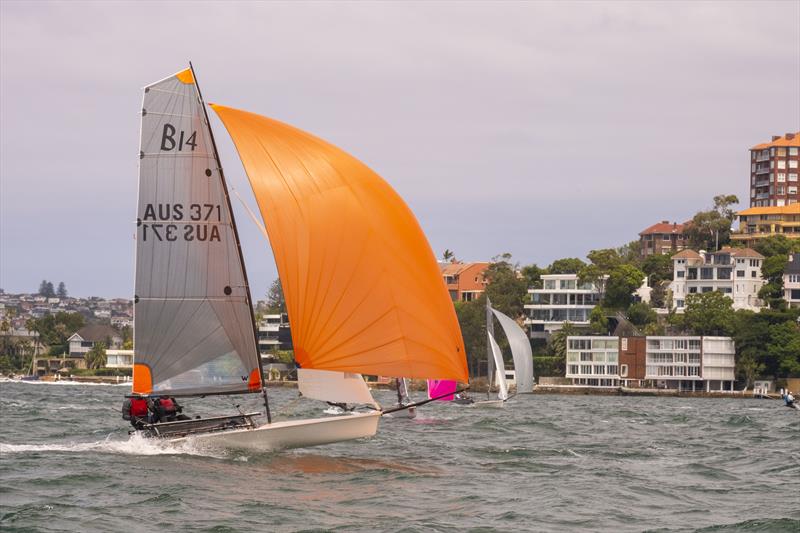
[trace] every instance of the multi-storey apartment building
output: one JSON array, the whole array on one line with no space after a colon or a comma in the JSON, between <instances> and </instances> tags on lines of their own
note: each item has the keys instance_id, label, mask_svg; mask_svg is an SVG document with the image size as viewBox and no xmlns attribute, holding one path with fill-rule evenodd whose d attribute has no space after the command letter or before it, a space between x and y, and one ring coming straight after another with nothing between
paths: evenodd
<instances>
[{"instance_id":1,"label":"multi-storey apartment building","mask_svg":"<svg viewBox=\"0 0 800 533\"><path fill-rule=\"evenodd\" d=\"M764 305L758 297L758 292L766 282L761 275L761 267L764 257L752 249L724 247L716 252L696 252L692 250L685 250L673 256L673 280L670 284L674 307L679 313L684 311L686 298L689 294L719 291L732 299L734 309L746 309L757 311Z\"/></svg>"},{"instance_id":2,"label":"multi-storey apartment building","mask_svg":"<svg viewBox=\"0 0 800 533\"><path fill-rule=\"evenodd\" d=\"M528 315L525 322L530 328L530 334L532 338L537 337L542 338L560 329L566 321L578 326L588 326L592 309L599 303L600 297L599 291L593 283L580 283L577 274L550 274L541 276L542 288L528 289L531 298L530 303L525 305Z\"/></svg>"},{"instance_id":3,"label":"multi-storey apartment building","mask_svg":"<svg viewBox=\"0 0 800 533\"><path fill-rule=\"evenodd\" d=\"M784 299L790 307L800 307L800 254L791 254L784 270L783 277L784 295Z\"/></svg>"},{"instance_id":4,"label":"multi-storey apartment building","mask_svg":"<svg viewBox=\"0 0 800 533\"><path fill-rule=\"evenodd\" d=\"M258 349L262 357L269 356L280 350L292 350L292 345L291 332L287 314L268 314L263 316L258 325Z\"/></svg>"},{"instance_id":5,"label":"multi-storey apartment building","mask_svg":"<svg viewBox=\"0 0 800 533\"><path fill-rule=\"evenodd\" d=\"M750 207L779 206L791 205L798 202L798 178L800 155L800 132L787 133L783 136L773 136L771 142L759 144L751 148L750 191Z\"/></svg>"},{"instance_id":6,"label":"multi-storey apartment building","mask_svg":"<svg viewBox=\"0 0 800 533\"><path fill-rule=\"evenodd\" d=\"M663 221L651 226L639 233L641 248L641 255L645 256L657 254L671 254L686 248L687 240L684 232L688 223L679 224L675 222Z\"/></svg>"},{"instance_id":7,"label":"multi-storey apartment building","mask_svg":"<svg viewBox=\"0 0 800 533\"><path fill-rule=\"evenodd\" d=\"M777 235L782 235L790 239L800 239L800 203L795 203L786 206L762 207L752 207L737 213L739 220L739 228L737 232L731 234L731 239L742 243L748 247L752 247L761 239Z\"/></svg>"},{"instance_id":8,"label":"multi-storey apartment building","mask_svg":"<svg viewBox=\"0 0 800 533\"><path fill-rule=\"evenodd\" d=\"M567 340L566 376L576 385L613 387L622 386L665 388L687 391L732 391L735 377L735 343L730 337L692 336L650 336L646 337L570 336Z\"/></svg>"},{"instance_id":9,"label":"multi-storey apartment building","mask_svg":"<svg viewBox=\"0 0 800 533\"><path fill-rule=\"evenodd\" d=\"M566 377L573 379L573 384L583 385L616 387L620 385L619 360L619 350L620 338L611 336L569 336L567 342L566 365Z\"/></svg>"},{"instance_id":10,"label":"multi-storey apartment building","mask_svg":"<svg viewBox=\"0 0 800 533\"><path fill-rule=\"evenodd\" d=\"M456 262L449 263L440 263L441 274L444 280L451 298L454 301L471 301L479 297L485 290L487 282L484 277L484 273L489 266L489 262L474 262L470 263Z\"/></svg>"}]
</instances>

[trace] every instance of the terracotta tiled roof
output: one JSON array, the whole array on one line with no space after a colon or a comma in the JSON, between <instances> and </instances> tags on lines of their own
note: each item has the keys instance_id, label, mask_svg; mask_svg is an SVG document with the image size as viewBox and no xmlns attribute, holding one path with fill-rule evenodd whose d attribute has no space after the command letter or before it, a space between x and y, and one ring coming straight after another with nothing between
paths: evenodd
<instances>
[{"instance_id":1,"label":"terracotta tiled roof","mask_svg":"<svg viewBox=\"0 0 800 533\"><path fill-rule=\"evenodd\" d=\"M731 256L738 257L744 257L760 259L764 259L764 256L760 254L754 250L750 248L733 248L725 247L720 251L725 251L729 252Z\"/></svg>"},{"instance_id":2,"label":"terracotta tiled roof","mask_svg":"<svg viewBox=\"0 0 800 533\"><path fill-rule=\"evenodd\" d=\"M787 139L785 135L774 141L759 144L752 147L751 150L761 150L766 148L777 147L800 147L800 132L794 132L792 139Z\"/></svg>"},{"instance_id":3,"label":"terracotta tiled roof","mask_svg":"<svg viewBox=\"0 0 800 533\"><path fill-rule=\"evenodd\" d=\"M736 214L740 216L778 214L800 214L800 204L793 204L786 206L753 207L739 212Z\"/></svg>"},{"instance_id":4,"label":"terracotta tiled roof","mask_svg":"<svg viewBox=\"0 0 800 533\"><path fill-rule=\"evenodd\" d=\"M686 224L686 223L679 224L677 223L661 222L651 226L639 233L639 235L658 234L683 234Z\"/></svg>"},{"instance_id":5,"label":"terracotta tiled roof","mask_svg":"<svg viewBox=\"0 0 800 533\"><path fill-rule=\"evenodd\" d=\"M470 263L456 262L455 263L439 264L440 266L441 274L444 276L452 276L457 275L474 265L483 265L487 266L490 264L487 262L474 262Z\"/></svg>"},{"instance_id":6,"label":"terracotta tiled roof","mask_svg":"<svg viewBox=\"0 0 800 533\"><path fill-rule=\"evenodd\" d=\"M671 257L674 259L702 259L702 256L697 252L693 250L687 250L689 249L679 252Z\"/></svg>"}]
</instances>

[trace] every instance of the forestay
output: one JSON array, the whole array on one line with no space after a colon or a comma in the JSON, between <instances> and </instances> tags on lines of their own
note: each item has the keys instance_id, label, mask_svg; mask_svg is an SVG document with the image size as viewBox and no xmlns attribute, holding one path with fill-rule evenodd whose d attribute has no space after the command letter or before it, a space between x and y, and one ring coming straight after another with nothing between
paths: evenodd
<instances>
[{"instance_id":1,"label":"forestay","mask_svg":"<svg viewBox=\"0 0 800 533\"><path fill-rule=\"evenodd\" d=\"M304 397L335 403L340 403L378 406L371 394L363 378L360 374L299 368L298 373L298 390Z\"/></svg>"},{"instance_id":2,"label":"forestay","mask_svg":"<svg viewBox=\"0 0 800 533\"><path fill-rule=\"evenodd\" d=\"M145 88L142 112L135 285L135 358L133 392L141 394L165 394L176 395L233 393L261 390L261 378L248 290L226 188L205 114L192 71L188 69Z\"/></svg>"},{"instance_id":3,"label":"forestay","mask_svg":"<svg viewBox=\"0 0 800 533\"><path fill-rule=\"evenodd\" d=\"M527 393L533 391L533 362L530 342L527 336L520 326L513 319L492 307L492 311L500 323L507 337L512 353L514 364L516 388L517 393Z\"/></svg>"},{"instance_id":4,"label":"forestay","mask_svg":"<svg viewBox=\"0 0 800 533\"><path fill-rule=\"evenodd\" d=\"M505 401L508 397L508 392L505 374L505 370L503 358L501 350L491 333L487 333L491 347L493 358L497 370L497 381L499 385L498 398ZM490 380L492 377L490 374Z\"/></svg>"}]
</instances>

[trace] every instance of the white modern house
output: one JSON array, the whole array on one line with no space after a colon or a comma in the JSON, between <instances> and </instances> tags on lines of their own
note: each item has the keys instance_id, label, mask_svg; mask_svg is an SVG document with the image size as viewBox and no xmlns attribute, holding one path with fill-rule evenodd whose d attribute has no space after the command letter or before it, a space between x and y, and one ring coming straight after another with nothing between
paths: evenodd
<instances>
[{"instance_id":1,"label":"white modern house","mask_svg":"<svg viewBox=\"0 0 800 533\"><path fill-rule=\"evenodd\" d=\"M792 254L784 270L783 276L784 294L784 299L790 307L800 307L800 254Z\"/></svg>"},{"instance_id":2,"label":"white modern house","mask_svg":"<svg viewBox=\"0 0 800 533\"><path fill-rule=\"evenodd\" d=\"M615 336L570 336L567 341L566 364L566 372L565 377L572 379L573 384L606 387L616 387L620 386L619 359L619 349L620 339Z\"/></svg>"},{"instance_id":3,"label":"white modern house","mask_svg":"<svg viewBox=\"0 0 800 533\"><path fill-rule=\"evenodd\" d=\"M761 275L761 268L764 257L753 249L723 247L720 251L712 252L684 250L673 256L673 280L670 284L674 307L679 314L685 310L687 296L691 294L718 291L733 299L733 308L759 311L764 304L758 297L758 292L766 282Z\"/></svg>"},{"instance_id":4,"label":"white modern house","mask_svg":"<svg viewBox=\"0 0 800 533\"><path fill-rule=\"evenodd\" d=\"M269 356L279 350L292 350L290 328L288 318L285 314L268 314L263 316L258 325L258 349L262 357Z\"/></svg>"},{"instance_id":5,"label":"white modern house","mask_svg":"<svg viewBox=\"0 0 800 533\"><path fill-rule=\"evenodd\" d=\"M105 367L108 368L132 368L133 364L134 350L108 349L106 351L107 361Z\"/></svg>"},{"instance_id":6,"label":"white modern house","mask_svg":"<svg viewBox=\"0 0 800 533\"><path fill-rule=\"evenodd\" d=\"M569 322L577 326L588 326L591 311L600 301L600 291L593 283L580 283L577 274L552 274L541 276L542 282L542 289L527 289L530 296L530 303L525 305L528 315L524 323L530 327L530 336L542 338L562 328L565 322Z\"/></svg>"},{"instance_id":7,"label":"white modern house","mask_svg":"<svg viewBox=\"0 0 800 533\"><path fill-rule=\"evenodd\" d=\"M566 375L576 385L606 387L639 386L687 391L732 391L735 378L735 342L729 337L703 336L657 336L635 337L591 336L571 336L567 338Z\"/></svg>"}]
</instances>

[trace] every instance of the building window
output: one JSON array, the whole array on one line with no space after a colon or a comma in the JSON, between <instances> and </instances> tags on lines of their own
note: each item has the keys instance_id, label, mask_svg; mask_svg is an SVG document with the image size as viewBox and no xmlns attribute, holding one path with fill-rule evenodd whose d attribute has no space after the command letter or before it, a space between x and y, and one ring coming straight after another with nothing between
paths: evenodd
<instances>
[{"instance_id":1,"label":"building window","mask_svg":"<svg viewBox=\"0 0 800 533\"><path fill-rule=\"evenodd\" d=\"M739 277L745 277L745 271L743 270L737 270L736 272L736 276Z\"/></svg>"},{"instance_id":2,"label":"building window","mask_svg":"<svg viewBox=\"0 0 800 533\"><path fill-rule=\"evenodd\" d=\"M790 147L788 152L790 156L797 156L798 154L798 147Z\"/></svg>"},{"instance_id":3,"label":"building window","mask_svg":"<svg viewBox=\"0 0 800 533\"><path fill-rule=\"evenodd\" d=\"M677 301L676 299L676 304L677 308L683 308L684 306L684 300L680 299L678 299Z\"/></svg>"},{"instance_id":4,"label":"building window","mask_svg":"<svg viewBox=\"0 0 800 533\"><path fill-rule=\"evenodd\" d=\"M777 173L777 181L780 182L785 182L786 180L786 173L782 172L778 172L780 173Z\"/></svg>"},{"instance_id":5,"label":"building window","mask_svg":"<svg viewBox=\"0 0 800 533\"><path fill-rule=\"evenodd\" d=\"M678 278L684 278L685 276L685 271L681 270L682 271L677 271L676 275L677 275Z\"/></svg>"},{"instance_id":6,"label":"building window","mask_svg":"<svg viewBox=\"0 0 800 533\"><path fill-rule=\"evenodd\" d=\"M714 269L712 268L701 268L701 279L708 280L713 279L713 273Z\"/></svg>"},{"instance_id":7,"label":"building window","mask_svg":"<svg viewBox=\"0 0 800 533\"><path fill-rule=\"evenodd\" d=\"M798 160L789 160L789 165L788 165L790 169L797 169L798 167Z\"/></svg>"},{"instance_id":8,"label":"building window","mask_svg":"<svg viewBox=\"0 0 800 533\"><path fill-rule=\"evenodd\" d=\"M791 172L789 173L788 174L788 181L790 182L794 182L798 181L798 174L796 173Z\"/></svg>"}]
</instances>

